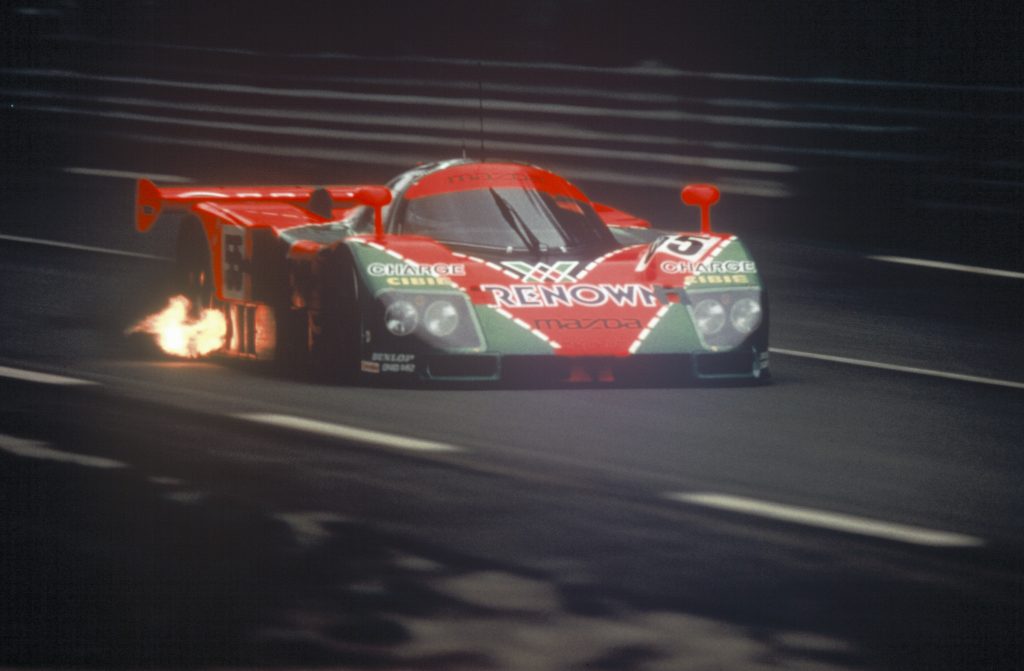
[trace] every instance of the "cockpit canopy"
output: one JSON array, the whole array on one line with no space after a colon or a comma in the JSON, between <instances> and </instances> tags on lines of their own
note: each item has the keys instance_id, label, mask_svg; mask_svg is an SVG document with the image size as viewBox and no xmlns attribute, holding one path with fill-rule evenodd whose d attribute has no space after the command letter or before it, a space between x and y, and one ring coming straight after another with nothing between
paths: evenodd
<instances>
[{"instance_id":1,"label":"cockpit canopy","mask_svg":"<svg viewBox=\"0 0 1024 671\"><path fill-rule=\"evenodd\" d=\"M426 173L403 186L393 221L392 232L428 236L446 244L477 249L483 252L514 254L584 254L601 253L616 247L615 240L584 194L559 176L532 166L508 163L452 162Z\"/></svg>"}]
</instances>

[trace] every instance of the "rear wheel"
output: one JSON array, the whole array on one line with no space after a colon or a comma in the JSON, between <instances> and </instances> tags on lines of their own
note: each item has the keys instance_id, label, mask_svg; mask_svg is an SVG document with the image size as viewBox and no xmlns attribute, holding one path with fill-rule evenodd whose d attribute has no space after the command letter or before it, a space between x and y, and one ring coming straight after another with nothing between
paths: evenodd
<instances>
[{"instance_id":1,"label":"rear wheel","mask_svg":"<svg viewBox=\"0 0 1024 671\"><path fill-rule=\"evenodd\" d=\"M214 284L209 246L201 224L196 218L190 218L182 222L178 236L176 262L175 290L190 300L191 317L198 317L201 309L214 307Z\"/></svg>"},{"instance_id":2,"label":"rear wheel","mask_svg":"<svg viewBox=\"0 0 1024 671\"><path fill-rule=\"evenodd\" d=\"M224 351L231 338L231 321L223 303L217 299L215 288L210 247L204 230L199 220L194 217L188 217L181 223L178 236L173 295L183 295L189 302L188 317L194 320L199 319L204 310L214 309L220 311L224 316L227 326L225 341L214 351L205 351L206 355Z\"/></svg>"}]
</instances>

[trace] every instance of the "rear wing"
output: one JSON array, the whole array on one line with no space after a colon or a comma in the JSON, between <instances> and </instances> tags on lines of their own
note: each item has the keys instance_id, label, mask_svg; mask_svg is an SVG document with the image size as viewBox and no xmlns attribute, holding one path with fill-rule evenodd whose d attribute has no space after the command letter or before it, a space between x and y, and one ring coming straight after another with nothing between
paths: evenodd
<instances>
[{"instance_id":1,"label":"rear wing","mask_svg":"<svg viewBox=\"0 0 1024 671\"><path fill-rule=\"evenodd\" d=\"M229 203L234 202L257 203L285 203L307 210L326 221L332 218L335 204L351 206L358 204L368 205L378 210L383 205L390 201L390 192L386 187L365 185L316 187L312 186L266 186L210 187L206 186L162 188L145 179L137 182L135 209L135 226L141 232L148 231L164 212L190 212L203 203Z\"/></svg>"}]
</instances>

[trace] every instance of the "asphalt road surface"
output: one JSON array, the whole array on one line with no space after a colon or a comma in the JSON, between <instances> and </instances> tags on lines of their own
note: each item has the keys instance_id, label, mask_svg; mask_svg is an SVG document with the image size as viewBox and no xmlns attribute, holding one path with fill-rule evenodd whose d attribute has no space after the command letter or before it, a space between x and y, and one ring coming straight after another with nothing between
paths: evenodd
<instances>
[{"instance_id":1,"label":"asphalt road surface","mask_svg":"<svg viewBox=\"0 0 1024 671\"><path fill-rule=\"evenodd\" d=\"M0 265L0 667L317 667L393 669L1012 669L1024 666L1023 370L1018 167L1012 157L961 151L969 131L998 148L1005 128L1021 123L1013 92L696 76L669 69L594 69L353 59L289 61L258 77L245 55L111 50L77 42L57 51L53 63L11 66L0 73L5 115ZM484 71L488 151L563 170L592 196L663 223L684 221L677 185L688 180L718 181L725 191L717 222L746 236L772 293L774 384L766 386L515 389L406 389L327 386L257 367L166 359L126 328L163 302L174 230L136 236L130 223L134 176L150 175L159 183L377 182L415 161L457 154L474 129L480 71ZM980 183L965 184L956 171L967 167Z\"/></svg>"}]
</instances>

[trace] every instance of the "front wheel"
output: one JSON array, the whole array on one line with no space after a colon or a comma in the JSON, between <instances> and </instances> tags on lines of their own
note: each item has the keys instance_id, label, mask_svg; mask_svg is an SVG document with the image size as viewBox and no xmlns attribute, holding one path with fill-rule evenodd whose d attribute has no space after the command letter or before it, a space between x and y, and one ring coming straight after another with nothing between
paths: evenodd
<instances>
[{"instance_id":1,"label":"front wheel","mask_svg":"<svg viewBox=\"0 0 1024 671\"><path fill-rule=\"evenodd\" d=\"M361 322L358 297L358 279L350 260L337 254L325 264L323 273L319 280L319 308L308 312L308 329L311 361L314 375L330 382L355 383L359 377Z\"/></svg>"}]
</instances>

